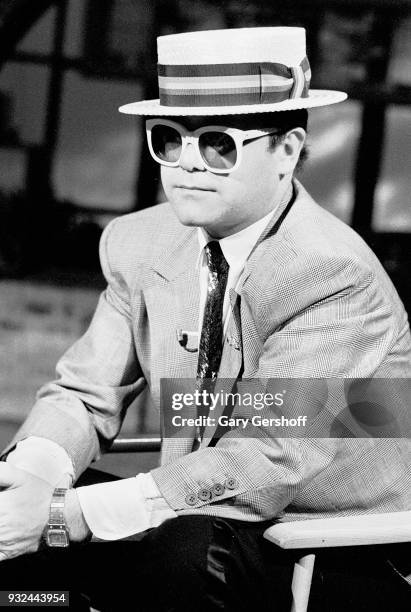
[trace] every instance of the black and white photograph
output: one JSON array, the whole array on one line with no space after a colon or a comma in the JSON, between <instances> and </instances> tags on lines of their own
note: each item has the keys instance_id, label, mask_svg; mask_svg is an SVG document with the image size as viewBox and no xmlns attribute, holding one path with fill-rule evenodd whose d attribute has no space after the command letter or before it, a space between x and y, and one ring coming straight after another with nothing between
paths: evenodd
<instances>
[{"instance_id":1,"label":"black and white photograph","mask_svg":"<svg viewBox=\"0 0 411 612\"><path fill-rule=\"evenodd\" d=\"M411 608L411 96L411 0L0 0L0 608L59 609L81 612L408 612Z\"/></svg>"}]
</instances>

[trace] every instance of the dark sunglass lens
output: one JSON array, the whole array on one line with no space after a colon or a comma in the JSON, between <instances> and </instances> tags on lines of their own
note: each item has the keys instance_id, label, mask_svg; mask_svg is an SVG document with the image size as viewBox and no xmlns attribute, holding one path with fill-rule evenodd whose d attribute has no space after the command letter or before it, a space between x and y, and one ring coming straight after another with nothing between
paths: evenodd
<instances>
[{"instance_id":1,"label":"dark sunglass lens","mask_svg":"<svg viewBox=\"0 0 411 612\"><path fill-rule=\"evenodd\" d=\"M151 130L151 139L154 152L159 159L169 162L175 162L179 159L181 152L182 141L180 133L173 127L165 125L154 125Z\"/></svg>"},{"instance_id":2,"label":"dark sunglass lens","mask_svg":"<svg viewBox=\"0 0 411 612\"><path fill-rule=\"evenodd\" d=\"M199 138L199 145L202 156L208 165L213 168L220 169L230 169L235 165L237 158L237 153L235 141L231 136L224 132L210 131L202 134Z\"/></svg>"}]
</instances>

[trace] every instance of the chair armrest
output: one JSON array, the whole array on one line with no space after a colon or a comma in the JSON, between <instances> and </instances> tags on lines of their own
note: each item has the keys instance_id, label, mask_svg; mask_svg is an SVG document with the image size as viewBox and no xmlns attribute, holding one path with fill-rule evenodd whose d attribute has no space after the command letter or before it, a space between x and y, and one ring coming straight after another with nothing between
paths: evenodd
<instances>
[{"instance_id":1,"label":"chair armrest","mask_svg":"<svg viewBox=\"0 0 411 612\"><path fill-rule=\"evenodd\" d=\"M407 542L411 541L411 511L403 511L377 514L296 521L276 524L266 530L263 537L284 549L298 549L381 544Z\"/></svg>"},{"instance_id":2,"label":"chair armrest","mask_svg":"<svg viewBox=\"0 0 411 612\"><path fill-rule=\"evenodd\" d=\"M119 438L114 441L108 452L111 453L142 452L156 452L161 450L161 437L140 437L138 438Z\"/></svg>"}]
</instances>

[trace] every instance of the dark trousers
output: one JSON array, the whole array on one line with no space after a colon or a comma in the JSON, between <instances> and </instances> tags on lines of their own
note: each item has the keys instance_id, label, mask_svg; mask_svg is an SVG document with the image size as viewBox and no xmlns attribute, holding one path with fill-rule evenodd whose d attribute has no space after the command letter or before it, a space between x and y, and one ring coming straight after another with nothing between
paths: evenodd
<instances>
[{"instance_id":1,"label":"dark trousers","mask_svg":"<svg viewBox=\"0 0 411 612\"><path fill-rule=\"evenodd\" d=\"M142 536L111 542L97 542L74 544L67 549L43 549L38 552L0 563L0 590L70 590L70 609L82 612L89 609L89 604L105 612L131 611L136 612L160 611L175 612L213 612L219 610L242 612L247 610L289 612L291 604L291 581L294 562L298 553L282 550L265 541L262 534L270 523L253 523L203 516L185 516L169 520ZM382 546L343 548L318 551L309 607L309 612L400 611L411 610L411 589L386 560L390 550ZM88 469L77 484L81 485L115 479L112 475ZM396 553L404 551L408 545L396 546Z\"/></svg>"}]
</instances>

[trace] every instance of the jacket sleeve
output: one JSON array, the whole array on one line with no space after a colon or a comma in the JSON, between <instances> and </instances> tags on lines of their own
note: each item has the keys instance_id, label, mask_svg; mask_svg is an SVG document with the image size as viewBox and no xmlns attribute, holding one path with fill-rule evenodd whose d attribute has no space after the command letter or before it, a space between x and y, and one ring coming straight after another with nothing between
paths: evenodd
<instances>
[{"instance_id":1,"label":"jacket sleeve","mask_svg":"<svg viewBox=\"0 0 411 612\"><path fill-rule=\"evenodd\" d=\"M52 440L64 448L73 462L76 480L92 461L100 457L100 451L118 434L128 406L146 385L136 354L133 338L128 287L120 271L112 268L110 261L110 250L113 240L119 240L113 236L117 222L113 221L103 232L100 247L100 255L103 272L108 284L100 299L88 330L60 359L56 367L57 379L40 388L36 402L27 418L4 453L8 452L21 440L30 436L43 437Z\"/></svg>"},{"instance_id":2,"label":"jacket sleeve","mask_svg":"<svg viewBox=\"0 0 411 612\"><path fill-rule=\"evenodd\" d=\"M277 516L297 497L309 512L321 507L331 512L345 509L349 512L362 496L367 497L367 471L372 467L377 474L383 451L379 440L360 440L302 435L294 438L277 436L275 429L249 427L235 429L222 437L213 448L204 448L151 472L157 485L171 507L180 514L197 512L253 520L266 520ZM303 382L304 378L319 379L371 376L380 368L382 375L405 376L405 362L410 369L409 355L398 355L398 368L395 363L396 339L400 329L389 303L378 298L378 283L369 273L352 266L348 267L340 263L338 273L321 265L316 279L314 269L309 283L316 289L312 293L300 283L284 285L272 284L272 295L265 295L258 303L251 293L243 293L242 312L260 331L261 350L257 368L251 375L256 380L288 378ZM321 386L317 386L321 397L295 394L299 402L284 405L283 415L307 414L314 424L324 405ZM301 303L288 318L278 322L279 308L292 308ZM243 416L240 409L235 406L233 416ZM340 494L334 482L339 482L344 495ZM352 502L351 489L358 498ZM312 488L317 478L322 484ZM284 292L279 301L278 295L284 287ZM358 463L354 459L354 453L358 453ZM300 494L309 489L310 495ZM353 483L358 480L358 489Z\"/></svg>"}]
</instances>

